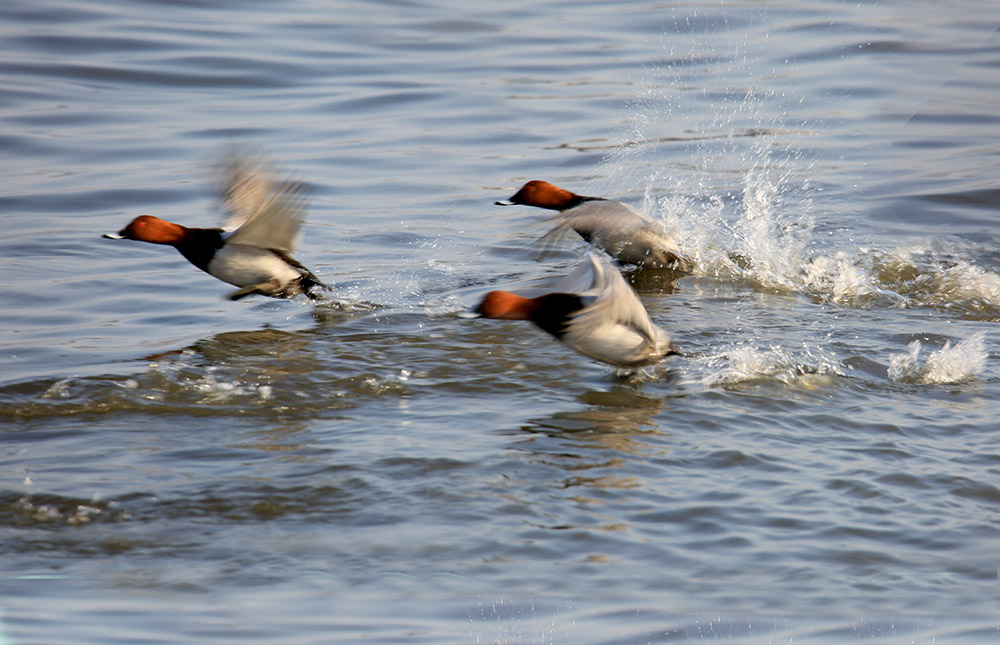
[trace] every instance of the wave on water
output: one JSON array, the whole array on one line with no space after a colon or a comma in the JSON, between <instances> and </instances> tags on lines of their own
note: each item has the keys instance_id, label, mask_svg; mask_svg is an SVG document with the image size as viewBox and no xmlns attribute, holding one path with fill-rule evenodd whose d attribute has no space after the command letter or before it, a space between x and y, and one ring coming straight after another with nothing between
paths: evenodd
<instances>
[{"instance_id":1,"label":"wave on water","mask_svg":"<svg viewBox=\"0 0 1000 645\"><path fill-rule=\"evenodd\" d=\"M766 85L767 71L749 68L754 57L739 57L708 40L688 44L688 50L667 42L671 64L650 69L636 84L636 92L622 137L604 159L615 185L588 186L589 194L616 195L642 193L644 210L662 221L696 265L698 275L748 283L758 288L804 294L813 299L858 308L935 308L969 319L1000 322L1000 267L995 266L992 241L976 244L954 237L895 247L873 240L854 242L868 231L848 229L851 220L863 224L866 215L848 193L823 183L822 158L812 151L823 149L822 121L808 116L794 94L746 85L746 79L757 77ZM700 66L683 63L699 51L716 60L711 78L701 77Z\"/></svg>"},{"instance_id":2,"label":"wave on water","mask_svg":"<svg viewBox=\"0 0 1000 645\"><path fill-rule=\"evenodd\" d=\"M730 385L764 379L773 379L789 385L795 384L808 386L816 377L846 376L845 367L838 357L819 348L802 347L798 352L775 346L762 349L747 345L739 345L704 357L703 361L706 371L700 379L701 383L707 386Z\"/></svg>"},{"instance_id":3,"label":"wave on water","mask_svg":"<svg viewBox=\"0 0 1000 645\"><path fill-rule=\"evenodd\" d=\"M887 250L859 248L854 254L842 252L810 258L803 267L805 288L841 304L865 307L869 306L928 307L948 310L965 317L1000 321L1000 274L980 267L967 258L953 258L947 250L925 245L904 247Z\"/></svg>"},{"instance_id":4,"label":"wave on water","mask_svg":"<svg viewBox=\"0 0 1000 645\"><path fill-rule=\"evenodd\" d=\"M1000 322L1000 273L977 264L973 257L975 250L961 240L936 240L888 249L859 246L851 250L816 249L813 218L806 212L790 215L779 210L783 187L764 173L748 171L734 223L722 198L667 196L660 198L650 210L658 214L677 235L680 246L695 260L698 275L751 283L763 289L801 293L815 299L857 308L937 308L970 319Z\"/></svg>"},{"instance_id":5,"label":"wave on water","mask_svg":"<svg viewBox=\"0 0 1000 645\"><path fill-rule=\"evenodd\" d=\"M726 386L771 380L808 389L823 387L830 377L846 377L856 375L851 366L834 353L819 347L803 346L797 349L789 349L778 346L756 347L749 343L743 343L700 357L695 366L702 374L695 379L706 387ZM939 350L928 352L919 339L910 343L907 352L889 355L888 381L915 384L947 384L968 381L976 378L985 368L989 356L985 342L985 332L979 332L954 344L949 341Z\"/></svg>"},{"instance_id":6,"label":"wave on water","mask_svg":"<svg viewBox=\"0 0 1000 645\"><path fill-rule=\"evenodd\" d=\"M939 384L965 381L973 378L984 369L988 355L985 345L985 332L979 332L953 345L948 341L940 350L926 354L920 340L910 342L907 353L891 355L888 373L890 380L903 383Z\"/></svg>"},{"instance_id":7,"label":"wave on water","mask_svg":"<svg viewBox=\"0 0 1000 645\"><path fill-rule=\"evenodd\" d=\"M8 524L22 526L45 525L66 525L77 526L99 521L119 522L130 518L128 514L119 508L115 502L102 500L96 495L90 500L71 498L50 494L32 495L33 488L30 478L26 478L24 483L29 492L15 499L0 498L0 514Z\"/></svg>"}]
</instances>

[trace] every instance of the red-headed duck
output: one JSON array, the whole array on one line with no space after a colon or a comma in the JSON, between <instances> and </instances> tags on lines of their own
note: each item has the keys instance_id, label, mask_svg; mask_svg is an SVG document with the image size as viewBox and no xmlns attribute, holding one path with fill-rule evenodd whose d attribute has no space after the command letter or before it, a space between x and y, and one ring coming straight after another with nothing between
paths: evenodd
<instances>
[{"instance_id":1,"label":"red-headed duck","mask_svg":"<svg viewBox=\"0 0 1000 645\"><path fill-rule=\"evenodd\" d=\"M530 321L576 351L595 359L620 367L632 368L655 363L668 355L676 353L670 335L652 322L645 308L618 270L600 261L591 253L587 259L564 277L548 285L546 294L536 297L527 297L504 291L490 291L472 312L487 318Z\"/></svg>"},{"instance_id":2,"label":"red-headed duck","mask_svg":"<svg viewBox=\"0 0 1000 645\"><path fill-rule=\"evenodd\" d=\"M330 289L308 269L292 257L304 216L307 201L304 186L293 182L276 183L260 169L236 162L228 167L223 190L225 208L231 213L225 228L190 228L149 215L141 215L116 234L105 234L108 239L128 239L173 246L196 267L223 281L241 288L228 295L233 301L254 294L276 297L292 297L303 293L314 300L320 297L309 290L313 287Z\"/></svg>"},{"instance_id":3,"label":"red-headed duck","mask_svg":"<svg viewBox=\"0 0 1000 645\"><path fill-rule=\"evenodd\" d=\"M652 217L626 204L605 198L581 196L544 181L531 180L508 200L496 201L497 205L526 205L560 211L550 219L557 225L544 237L550 237L571 229L588 242L624 263L653 268L673 268L690 272L692 263L683 257L677 244Z\"/></svg>"}]
</instances>

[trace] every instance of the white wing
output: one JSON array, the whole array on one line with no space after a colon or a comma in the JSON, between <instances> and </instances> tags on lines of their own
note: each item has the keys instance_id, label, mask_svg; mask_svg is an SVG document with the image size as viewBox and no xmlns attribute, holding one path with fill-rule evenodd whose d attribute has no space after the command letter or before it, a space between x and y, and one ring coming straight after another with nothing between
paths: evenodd
<instances>
[{"instance_id":1,"label":"white wing","mask_svg":"<svg viewBox=\"0 0 1000 645\"><path fill-rule=\"evenodd\" d=\"M608 265L589 254L584 264L593 277L590 289L577 293L584 299L585 307L573 315L567 327L567 341L580 344L593 339L598 344L621 346L621 349L630 349L631 360L641 360L641 356L652 350L657 351L662 345L665 352L670 346L669 336L652 322L644 306L617 269ZM581 267L577 267L567 278L572 277Z\"/></svg>"},{"instance_id":2,"label":"white wing","mask_svg":"<svg viewBox=\"0 0 1000 645\"><path fill-rule=\"evenodd\" d=\"M596 199L582 202L578 205L549 219L561 225L568 225L585 236L614 232L618 234L627 234L658 226L657 222L650 216L626 204L612 200Z\"/></svg>"},{"instance_id":3,"label":"white wing","mask_svg":"<svg viewBox=\"0 0 1000 645\"><path fill-rule=\"evenodd\" d=\"M593 245L623 262L643 266L668 266L676 264L684 268L690 268L689 263L683 259L679 247L660 222L626 204L610 200L593 200L583 202L577 206L548 219L556 224L545 238L569 227Z\"/></svg>"},{"instance_id":4,"label":"white wing","mask_svg":"<svg viewBox=\"0 0 1000 645\"><path fill-rule=\"evenodd\" d=\"M228 214L222 229L232 231L241 226L265 203L276 188L272 173L268 167L258 158L234 152L229 160L217 171L221 207Z\"/></svg>"},{"instance_id":5,"label":"white wing","mask_svg":"<svg viewBox=\"0 0 1000 645\"><path fill-rule=\"evenodd\" d=\"M545 291L576 294L581 296L590 294L598 283L603 273L603 266L593 253L588 253L585 260L573 267L568 274L556 278L544 284Z\"/></svg>"},{"instance_id":6,"label":"white wing","mask_svg":"<svg viewBox=\"0 0 1000 645\"><path fill-rule=\"evenodd\" d=\"M250 215L242 225L228 236L227 243L240 244L283 251L290 255L294 253L300 231L304 221L308 198L306 187L299 182L286 182L275 187Z\"/></svg>"},{"instance_id":7,"label":"white wing","mask_svg":"<svg viewBox=\"0 0 1000 645\"><path fill-rule=\"evenodd\" d=\"M538 258L551 257L558 248L567 246L567 242L571 240L576 243L583 244L581 237L569 224L561 223L551 228L543 235L535 241L535 245L539 248ZM545 222L552 221L549 217Z\"/></svg>"}]
</instances>

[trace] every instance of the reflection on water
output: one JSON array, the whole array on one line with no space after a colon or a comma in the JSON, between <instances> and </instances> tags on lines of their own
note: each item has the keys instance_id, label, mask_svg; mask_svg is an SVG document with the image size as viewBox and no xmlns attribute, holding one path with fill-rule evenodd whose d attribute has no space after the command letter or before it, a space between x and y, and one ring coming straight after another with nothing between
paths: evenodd
<instances>
[{"instance_id":1,"label":"reflection on water","mask_svg":"<svg viewBox=\"0 0 1000 645\"><path fill-rule=\"evenodd\" d=\"M533 419L529 425L522 426L523 431L531 433L543 433L555 439L560 439L569 445L633 454L649 448L641 441L642 434L659 434L654 418L664 407L664 401L623 389L616 391L607 392L589 391L580 396L581 400L589 406L585 409L556 413L544 419Z\"/></svg>"}]
</instances>

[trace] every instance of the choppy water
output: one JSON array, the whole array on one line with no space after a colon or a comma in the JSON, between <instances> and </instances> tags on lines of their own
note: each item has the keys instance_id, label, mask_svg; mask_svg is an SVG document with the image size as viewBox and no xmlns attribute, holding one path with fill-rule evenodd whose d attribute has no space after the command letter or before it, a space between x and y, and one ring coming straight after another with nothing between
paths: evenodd
<instances>
[{"instance_id":1,"label":"choppy water","mask_svg":"<svg viewBox=\"0 0 1000 645\"><path fill-rule=\"evenodd\" d=\"M7 643L424 642L428 643L851 642L992 642L1000 638L998 551L1000 529L998 168L1000 164L1000 8L983 2L930 3L337 2L7 2L0 5L0 107L3 309L0 313L0 641ZM694 275L627 272L655 321L672 332L685 354L628 379L563 348L529 325L459 317L483 292L563 273L584 251L572 244L540 260L532 241L545 230L539 210L491 206L533 177L641 206L671 226L699 267ZM171 249L99 238L143 211L192 226L218 224L211 165L234 143L263 151L314 192L299 259L336 288L333 301L223 300L230 287L196 271Z\"/></svg>"}]
</instances>

